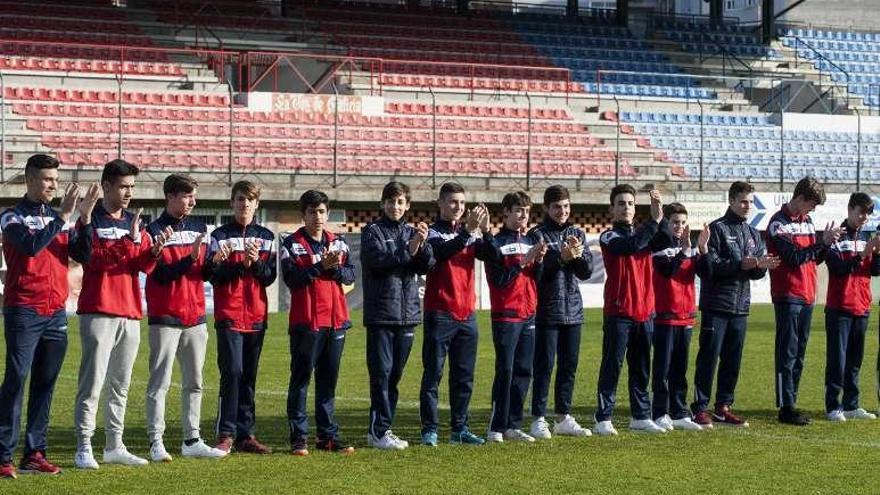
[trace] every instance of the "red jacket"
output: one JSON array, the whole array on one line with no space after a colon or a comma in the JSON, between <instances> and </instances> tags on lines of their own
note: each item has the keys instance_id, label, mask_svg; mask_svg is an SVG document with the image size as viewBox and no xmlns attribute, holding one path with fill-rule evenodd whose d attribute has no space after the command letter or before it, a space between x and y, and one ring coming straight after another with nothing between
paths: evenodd
<instances>
[{"instance_id":1,"label":"red jacket","mask_svg":"<svg viewBox=\"0 0 880 495\"><path fill-rule=\"evenodd\" d=\"M355 271L350 259L348 246L344 238L324 230L321 241L317 241L308 236L304 228L301 228L284 240L281 251L282 275L286 284L290 289L290 301L289 322L290 330L305 329L316 331L322 328L330 328L336 330L344 330L351 327L346 297L342 286L354 284ZM340 267L326 271L321 265L322 253L341 252Z\"/></svg>"},{"instance_id":2,"label":"red jacket","mask_svg":"<svg viewBox=\"0 0 880 495\"><path fill-rule=\"evenodd\" d=\"M433 250L436 262L433 268L428 272L424 299L425 313L442 312L449 314L453 319L460 321L467 320L475 310L476 298L474 284L474 260L478 258L482 260L486 259L486 243L492 243L492 236L487 233L481 238L472 236L460 225L455 225L447 221L439 220L429 228L428 240Z\"/></svg>"},{"instance_id":3,"label":"red jacket","mask_svg":"<svg viewBox=\"0 0 880 495\"><path fill-rule=\"evenodd\" d=\"M191 256L191 245L198 236L207 232L207 227L203 222L189 217L182 219L171 217L166 211L161 216L150 224L145 231L154 238L170 225L174 230L173 235L165 244L159 256L156 267L146 279L146 299L148 310L148 320L150 324L190 327L206 322L203 272L204 262L204 248L196 261Z\"/></svg>"},{"instance_id":4,"label":"red jacket","mask_svg":"<svg viewBox=\"0 0 880 495\"><path fill-rule=\"evenodd\" d=\"M212 284L214 292L215 328L246 333L262 331L266 329L268 316L268 303L266 288L273 283L277 275L276 260L274 245L274 233L252 221L247 227L233 221L214 230L211 234L211 240L206 257L206 277ZM259 259L246 269L243 263L246 257L246 245L254 242L260 242ZM213 255L224 245L231 247L233 251L226 260L218 264L213 264Z\"/></svg>"},{"instance_id":5,"label":"red jacket","mask_svg":"<svg viewBox=\"0 0 880 495\"><path fill-rule=\"evenodd\" d=\"M533 264L522 269L519 264L528 252L539 241L533 237L503 227L495 236L492 245L494 252L491 260L487 261L484 266L490 293L492 320L502 322L523 322L535 316L537 305L537 297L536 280L539 267Z\"/></svg>"},{"instance_id":6,"label":"red jacket","mask_svg":"<svg viewBox=\"0 0 880 495\"><path fill-rule=\"evenodd\" d=\"M655 323L673 326L693 326L695 322L696 310L695 287L696 269L698 256L694 249L685 250L680 247L672 247L655 252L653 256L653 282L656 314Z\"/></svg>"},{"instance_id":7,"label":"red jacket","mask_svg":"<svg viewBox=\"0 0 880 495\"><path fill-rule=\"evenodd\" d=\"M653 220L646 221L636 230L631 224L615 223L611 229L601 233L600 242L606 274L604 297L604 315L625 318L638 322L648 321L655 312L654 298L652 252L667 247L669 243L669 237L666 233L667 220L663 219L660 223Z\"/></svg>"},{"instance_id":8,"label":"red jacket","mask_svg":"<svg viewBox=\"0 0 880 495\"><path fill-rule=\"evenodd\" d=\"M90 254L92 229L90 225L78 224L76 229L65 223L51 207L45 204L31 201L25 197L16 206L5 211L0 216L0 227L3 233L3 253L7 268L5 280L4 308L21 307L33 309L38 315L49 316L64 310L69 291L68 275L68 258L72 257L81 263L87 261Z\"/></svg>"},{"instance_id":9,"label":"red jacket","mask_svg":"<svg viewBox=\"0 0 880 495\"><path fill-rule=\"evenodd\" d=\"M815 301L817 277L816 266L824 260L826 252L825 246L817 242L815 228L810 217L806 215L799 217L792 216L787 204L771 218L767 231L767 248L769 253L778 255L783 260L778 268L770 271L771 296L774 303L793 302L812 305Z\"/></svg>"},{"instance_id":10,"label":"red jacket","mask_svg":"<svg viewBox=\"0 0 880 495\"><path fill-rule=\"evenodd\" d=\"M870 277L880 275L880 257L869 254L862 260L859 255L869 238L868 232L856 231L850 229L844 224L844 231L838 241L829 248L826 261L829 272L828 288L826 302L826 310L840 311L856 316L867 316L870 312L872 298L871 283Z\"/></svg>"},{"instance_id":11,"label":"red jacket","mask_svg":"<svg viewBox=\"0 0 880 495\"><path fill-rule=\"evenodd\" d=\"M132 238L130 230L134 214L124 210L120 219L112 218L100 203L94 209L92 217L93 235L91 255L88 262L83 265L83 277L77 313L82 314L98 313L131 319L142 319L141 291L139 281L139 272L151 273L157 262L151 252L152 241L149 235L142 229Z\"/></svg>"}]
</instances>

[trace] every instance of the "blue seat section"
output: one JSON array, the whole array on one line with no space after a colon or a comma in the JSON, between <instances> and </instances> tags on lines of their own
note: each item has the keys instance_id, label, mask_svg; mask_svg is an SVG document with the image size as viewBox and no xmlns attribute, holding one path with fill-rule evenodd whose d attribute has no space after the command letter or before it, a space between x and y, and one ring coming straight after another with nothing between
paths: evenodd
<instances>
[{"instance_id":1,"label":"blue seat section","mask_svg":"<svg viewBox=\"0 0 880 495\"><path fill-rule=\"evenodd\" d=\"M632 97L681 99L717 99L717 92L701 87L699 80L683 74L680 67L666 60L662 54L651 51L647 41L635 38L626 28L604 24L600 21L591 23L545 23L534 20L517 20L511 21L511 27L519 32L522 39L536 47L540 53L553 61L554 65L570 69L573 81L581 83L588 92L610 94ZM599 71L615 71L605 73Z\"/></svg>"},{"instance_id":2,"label":"blue seat section","mask_svg":"<svg viewBox=\"0 0 880 495\"><path fill-rule=\"evenodd\" d=\"M786 180L796 180L808 174L828 182L854 182L859 161L862 167L862 179L869 180L880 179L880 134L864 132L860 137L852 132L783 130L766 115L720 114L704 114L702 127L699 114L625 111L618 116L622 122L632 125L634 132L647 138L652 147L665 152L670 160L682 166L686 176L698 177L702 158L704 179L727 179L778 180L781 166Z\"/></svg>"},{"instance_id":3,"label":"blue seat section","mask_svg":"<svg viewBox=\"0 0 880 495\"><path fill-rule=\"evenodd\" d=\"M880 33L853 31L837 31L797 27L784 28L784 34L781 40L783 45L796 50L799 57L812 61L816 69L829 73L833 80L847 84L849 92L863 97L865 104L871 106L880 106Z\"/></svg>"}]
</instances>

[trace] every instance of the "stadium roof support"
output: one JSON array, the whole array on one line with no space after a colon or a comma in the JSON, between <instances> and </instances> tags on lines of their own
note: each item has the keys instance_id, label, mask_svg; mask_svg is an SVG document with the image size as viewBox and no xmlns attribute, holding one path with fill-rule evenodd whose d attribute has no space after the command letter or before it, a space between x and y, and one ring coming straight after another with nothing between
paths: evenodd
<instances>
[{"instance_id":1,"label":"stadium roof support","mask_svg":"<svg viewBox=\"0 0 880 495\"><path fill-rule=\"evenodd\" d=\"M761 26L762 34L762 39L764 43L769 44L775 36L776 32L776 17L774 16L775 8L775 0L764 0L762 6Z\"/></svg>"}]
</instances>

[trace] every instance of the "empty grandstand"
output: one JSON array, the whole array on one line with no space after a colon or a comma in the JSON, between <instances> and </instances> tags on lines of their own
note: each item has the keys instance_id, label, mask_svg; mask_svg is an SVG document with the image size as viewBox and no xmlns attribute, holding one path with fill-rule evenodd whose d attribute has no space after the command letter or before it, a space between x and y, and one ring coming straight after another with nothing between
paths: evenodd
<instances>
[{"instance_id":1,"label":"empty grandstand","mask_svg":"<svg viewBox=\"0 0 880 495\"><path fill-rule=\"evenodd\" d=\"M89 181L104 162L119 156L144 167L147 176L141 197L158 199L157 182L169 171L186 171L200 177L206 200L224 200L224 188L234 177L256 177L269 191L270 202L290 200L307 185L326 188L349 205L350 219L372 208L374 189L392 177L406 177L416 187L418 201L429 201L442 181L452 178L473 186L477 199L494 202L510 188L536 189L555 181L569 185L583 204L602 204L602 193L612 183L659 184L672 191L718 191L731 179L747 179L772 189L811 174L839 189L870 188L880 177L876 152L880 149L880 34L846 27L822 28L791 19L769 40L761 25L724 16L677 15L662 2L638 2L624 12L576 6L577 2L429 1L331 1L159 0L39 2L0 0L0 92L2 104L0 177L5 197L16 197L25 156L41 149L58 155L68 176ZM584 207L585 216L602 208Z\"/></svg>"}]
</instances>

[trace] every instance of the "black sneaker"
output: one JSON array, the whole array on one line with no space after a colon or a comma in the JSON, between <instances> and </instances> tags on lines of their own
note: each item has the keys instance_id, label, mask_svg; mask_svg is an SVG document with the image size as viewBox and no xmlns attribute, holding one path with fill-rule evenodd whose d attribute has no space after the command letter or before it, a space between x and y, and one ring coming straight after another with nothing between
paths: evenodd
<instances>
[{"instance_id":1,"label":"black sneaker","mask_svg":"<svg viewBox=\"0 0 880 495\"><path fill-rule=\"evenodd\" d=\"M308 456L309 454L307 439L306 437L302 437L292 440L291 454L297 456Z\"/></svg>"},{"instance_id":2,"label":"black sneaker","mask_svg":"<svg viewBox=\"0 0 880 495\"><path fill-rule=\"evenodd\" d=\"M788 424L798 426L805 426L810 424L811 420L796 409L787 406L780 409L778 415L778 419L780 423Z\"/></svg>"},{"instance_id":3,"label":"black sneaker","mask_svg":"<svg viewBox=\"0 0 880 495\"><path fill-rule=\"evenodd\" d=\"M343 454L352 454L355 450L353 446L348 445L338 438L331 438L329 439L319 439L316 444L317 449L332 452Z\"/></svg>"}]
</instances>

